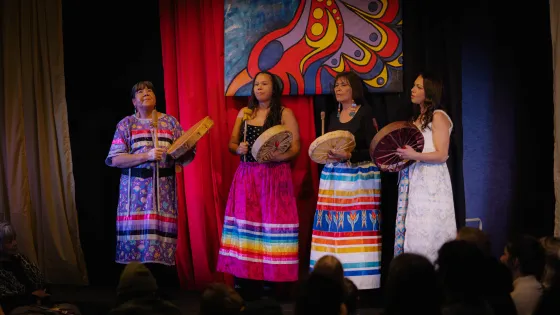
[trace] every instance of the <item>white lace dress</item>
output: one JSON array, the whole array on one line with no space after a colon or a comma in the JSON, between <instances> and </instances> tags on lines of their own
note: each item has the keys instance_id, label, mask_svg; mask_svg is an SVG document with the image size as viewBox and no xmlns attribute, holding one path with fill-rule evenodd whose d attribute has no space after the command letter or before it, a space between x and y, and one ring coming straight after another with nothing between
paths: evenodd
<instances>
[{"instance_id":1,"label":"white lace dress","mask_svg":"<svg viewBox=\"0 0 560 315\"><path fill-rule=\"evenodd\" d=\"M444 243L455 238L457 233L452 188L449 172L446 163L436 163L416 162L400 173L399 195L395 247L395 256L403 252L422 254L434 263L437 258L437 252ZM423 153L435 152L431 124L422 133L424 137L424 146ZM449 131L450 134L454 124L444 111L436 110L445 114L451 124Z\"/></svg>"}]
</instances>

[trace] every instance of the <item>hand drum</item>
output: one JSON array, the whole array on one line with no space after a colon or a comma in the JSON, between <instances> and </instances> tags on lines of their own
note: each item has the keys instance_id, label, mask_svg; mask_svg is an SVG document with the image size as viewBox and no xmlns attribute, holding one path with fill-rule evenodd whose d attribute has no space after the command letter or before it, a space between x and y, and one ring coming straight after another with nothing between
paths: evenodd
<instances>
[{"instance_id":1,"label":"hand drum","mask_svg":"<svg viewBox=\"0 0 560 315\"><path fill-rule=\"evenodd\" d=\"M408 145L418 152L422 152L424 145L424 138L420 130L412 123L404 121L398 121L390 124L381 129L374 137L370 145L370 155L374 163L378 166L381 171L388 172L398 172L412 164L415 161L402 159L396 150L398 148L403 148Z\"/></svg>"}]
</instances>

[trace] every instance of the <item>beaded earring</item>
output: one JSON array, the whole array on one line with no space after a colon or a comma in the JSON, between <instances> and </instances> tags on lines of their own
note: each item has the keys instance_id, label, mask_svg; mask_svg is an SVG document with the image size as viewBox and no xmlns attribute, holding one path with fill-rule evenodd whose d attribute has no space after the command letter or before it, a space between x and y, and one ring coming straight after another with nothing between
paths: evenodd
<instances>
[{"instance_id":1,"label":"beaded earring","mask_svg":"<svg viewBox=\"0 0 560 315\"><path fill-rule=\"evenodd\" d=\"M338 104L337 118L340 118L341 112L341 103Z\"/></svg>"}]
</instances>

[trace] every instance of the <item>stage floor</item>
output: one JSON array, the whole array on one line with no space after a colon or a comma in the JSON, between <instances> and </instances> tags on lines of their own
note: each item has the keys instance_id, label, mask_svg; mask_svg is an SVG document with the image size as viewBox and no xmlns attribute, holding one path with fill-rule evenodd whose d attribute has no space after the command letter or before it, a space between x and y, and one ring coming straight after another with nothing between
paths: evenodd
<instances>
[{"instance_id":1,"label":"stage floor","mask_svg":"<svg viewBox=\"0 0 560 315\"><path fill-rule=\"evenodd\" d=\"M116 294L115 287L96 287L92 286L86 287L58 286L52 288L52 296L57 300L63 300L78 305L83 315L99 315L106 314L114 304ZM170 289L164 288L162 291L166 298L179 307L184 315L195 315L199 314L199 292L194 292L184 291L176 289ZM376 292L366 292L360 296L360 302L363 306L358 313L361 315L376 315L381 313L381 308L375 308L377 296ZM293 303L288 302L281 302L284 310L284 315L293 315Z\"/></svg>"}]
</instances>

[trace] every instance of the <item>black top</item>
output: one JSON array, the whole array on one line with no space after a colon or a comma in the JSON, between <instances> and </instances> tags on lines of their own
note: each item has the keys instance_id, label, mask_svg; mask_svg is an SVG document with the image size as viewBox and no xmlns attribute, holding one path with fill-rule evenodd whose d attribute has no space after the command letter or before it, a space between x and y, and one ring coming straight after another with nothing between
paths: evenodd
<instances>
[{"instance_id":1,"label":"black top","mask_svg":"<svg viewBox=\"0 0 560 315\"><path fill-rule=\"evenodd\" d=\"M371 107L363 104L357 111L352 119L345 123L341 123L337 115L337 111L330 114L330 119L328 127L328 132L339 130L343 130L351 132L355 136L356 145L355 149L351 152L352 156L349 162L354 163L363 162L372 160L369 153L369 150L371 142L376 133L373 122L373 112Z\"/></svg>"},{"instance_id":2,"label":"black top","mask_svg":"<svg viewBox=\"0 0 560 315\"><path fill-rule=\"evenodd\" d=\"M248 154L240 156L241 161L250 162L256 162L251 152L253 145L256 140L264 131L264 126L259 126L251 125L247 123L247 135L246 140L248 144ZM241 125L240 136L240 142L243 142L244 130L244 126L245 122Z\"/></svg>"}]
</instances>

